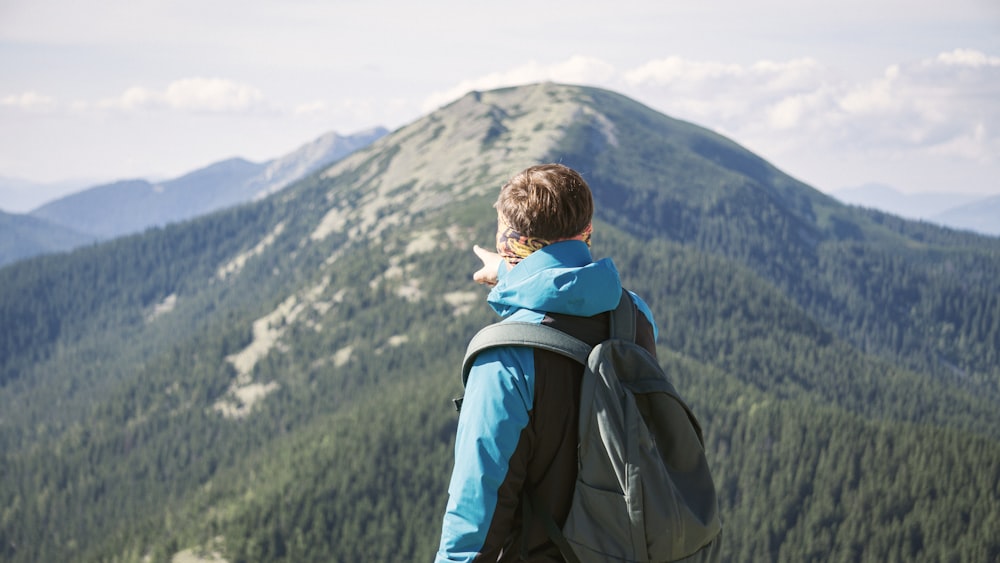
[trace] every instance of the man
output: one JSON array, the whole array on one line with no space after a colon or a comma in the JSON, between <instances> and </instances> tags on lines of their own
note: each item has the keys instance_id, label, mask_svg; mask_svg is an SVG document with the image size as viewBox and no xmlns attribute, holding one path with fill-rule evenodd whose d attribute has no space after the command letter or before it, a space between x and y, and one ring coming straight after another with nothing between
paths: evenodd
<instances>
[{"instance_id":1,"label":"man","mask_svg":"<svg viewBox=\"0 0 1000 563\"><path fill-rule=\"evenodd\" d=\"M539 518L522 521L524 491L529 490L561 528L569 511L577 469L577 437L581 365L558 354L528 347L502 347L486 350L477 357L468 378L456 436L455 459L437 561L563 561L557 548L550 540ZM528 167L503 186L495 206L498 217L495 253L473 247L484 266L472 276L475 281L492 286L487 302L504 320L549 324L594 346L609 336L609 313L619 302L622 288L618 273L610 258L594 262L589 249L594 202L588 185L576 171L556 163ZM656 328L649 309L636 295L631 296L641 315L636 315L637 341L655 355Z\"/></svg>"}]
</instances>

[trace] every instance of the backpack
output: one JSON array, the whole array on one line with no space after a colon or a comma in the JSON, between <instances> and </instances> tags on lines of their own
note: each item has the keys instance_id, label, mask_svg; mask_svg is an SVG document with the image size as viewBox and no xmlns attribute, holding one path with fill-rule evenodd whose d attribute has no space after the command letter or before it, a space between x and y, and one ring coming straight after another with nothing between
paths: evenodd
<instances>
[{"instance_id":1,"label":"backpack","mask_svg":"<svg viewBox=\"0 0 1000 563\"><path fill-rule=\"evenodd\" d=\"M600 562L719 561L721 546L721 524L715 488L706 459L702 431L694 414L681 399L663 369L646 349L635 343L635 307L628 292L623 290L619 304L612 314L610 338L593 347L553 327L525 322L501 322L485 327L470 341L463 364L463 385L477 353L485 349L501 346L527 346L545 349L572 358L585 366L580 399L578 450L579 466L570 513L561 530L530 490L524 497L527 516L539 515L553 541L568 562Z\"/></svg>"}]
</instances>

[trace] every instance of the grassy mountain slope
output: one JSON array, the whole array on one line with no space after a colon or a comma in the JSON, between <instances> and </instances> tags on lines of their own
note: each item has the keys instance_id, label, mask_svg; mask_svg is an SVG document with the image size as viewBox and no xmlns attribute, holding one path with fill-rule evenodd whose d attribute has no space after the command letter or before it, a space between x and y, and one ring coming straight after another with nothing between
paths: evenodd
<instances>
[{"instance_id":1,"label":"grassy mountain slope","mask_svg":"<svg viewBox=\"0 0 1000 563\"><path fill-rule=\"evenodd\" d=\"M456 418L449 400L462 392L456 369L468 337L493 318L483 302L485 292L468 280L477 265L469 246L489 243L494 225L492 202L505 177L536 161L559 160L584 172L599 202L594 254L613 257L627 285L647 298L660 324L660 356L702 420L725 514L727 560L989 560L1000 555L1000 544L990 532L1000 526L998 377L997 242L844 207L721 137L602 90L543 84L468 95L263 201L58 257L29 260L0 270L0 470L0 560L162 560L196 545L218 550L230 561L385 561L429 559L437 544Z\"/></svg>"}]
</instances>

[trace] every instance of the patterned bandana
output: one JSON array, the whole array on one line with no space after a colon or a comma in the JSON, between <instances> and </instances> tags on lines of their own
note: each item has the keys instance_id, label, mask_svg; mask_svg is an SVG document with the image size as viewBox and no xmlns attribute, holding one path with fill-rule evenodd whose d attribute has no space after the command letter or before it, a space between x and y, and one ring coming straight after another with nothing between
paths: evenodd
<instances>
[{"instance_id":1,"label":"patterned bandana","mask_svg":"<svg viewBox=\"0 0 1000 563\"><path fill-rule=\"evenodd\" d=\"M559 242L524 235L516 231L501 219L498 223L498 230L496 236L496 247L498 252L511 267L515 265L534 252L554 242ZM559 240L580 240L585 242L589 247L591 243L592 224L588 224L584 231L577 235L568 239Z\"/></svg>"}]
</instances>

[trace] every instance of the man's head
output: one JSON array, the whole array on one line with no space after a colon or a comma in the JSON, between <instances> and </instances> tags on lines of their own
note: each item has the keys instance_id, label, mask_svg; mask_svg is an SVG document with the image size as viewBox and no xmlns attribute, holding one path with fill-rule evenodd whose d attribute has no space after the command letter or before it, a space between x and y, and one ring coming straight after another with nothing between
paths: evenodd
<instances>
[{"instance_id":1,"label":"man's head","mask_svg":"<svg viewBox=\"0 0 1000 563\"><path fill-rule=\"evenodd\" d=\"M498 213L497 252L512 266L540 248L557 241L575 239L585 241L589 246L593 208L593 199L588 185L576 171L559 164L543 164L530 167L514 176L502 187L498 200L494 205Z\"/></svg>"},{"instance_id":2,"label":"man's head","mask_svg":"<svg viewBox=\"0 0 1000 563\"><path fill-rule=\"evenodd\" d=\"M502 188L495 206L501 219L511 228L526 236L552 242L576 237L586 230L591 222L594 208L592 196L589 186L577 172L560 164L543 164L530 167L512 177Z\"/></svg>"}]
</instances>

